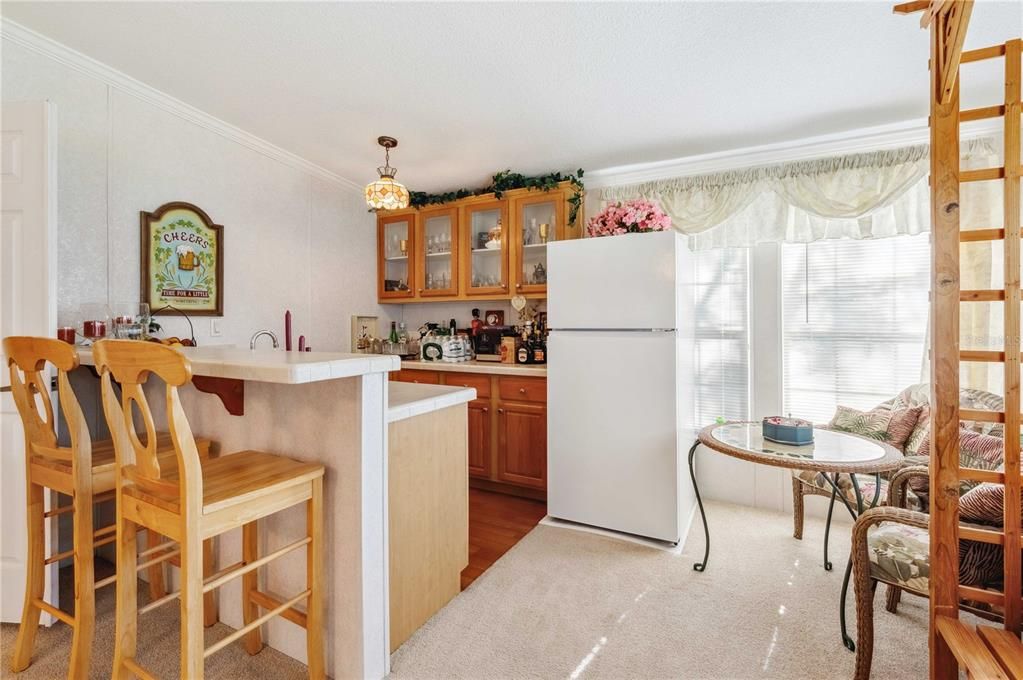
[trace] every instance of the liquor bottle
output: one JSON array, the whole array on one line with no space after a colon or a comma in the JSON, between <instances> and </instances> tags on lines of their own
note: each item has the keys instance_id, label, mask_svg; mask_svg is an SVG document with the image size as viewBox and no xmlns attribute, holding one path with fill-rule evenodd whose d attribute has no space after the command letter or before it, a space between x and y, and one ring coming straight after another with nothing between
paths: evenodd
<instances>
[{"instance_id":1,"label":"liquor bottle","mask_svg":"<svg viewBox=\"0 0 1023 680\"><path fill-rule=\"evenodd\" d=\"M537 329L535 338L532 344L532 349L533 363L540 364L546 364L546 344L540 331Z\"/></svg>"},{"instance_id":2,"label":"liquor bottle","mask_svg":"<svg viewBox=\"0 0 1023 680\"><path fill-rule=\"evenodd\" d=\"M527 342L524 338L520 343L517 349L516 359L516 363L521 364L526 364L530 363L531 355L530 351L527 345Z\"/></svg>"},{"instance_id":3,"label":"liquor bottle","mask_svg":"<svg viewBox=\"0 0 1023 680\"><path fill-rule=\"evenodd\" d=\"M397 344L399 339L396 326L396 322L392 320L390 331L389 338L388 338L391 343Z\"/></svg>"},{"instance_id":4,"label":"liquor bottle","mask_svg":"<svg viewBox=\"0 0 1023 680\"><path fill-rule=\"evenodd\" d=\"M471 328L471 332L474 337L478 334L483 325L480 316L480 310L477 308L473 308L471 311L472 315Z\"/></svg>"}]
</instances>

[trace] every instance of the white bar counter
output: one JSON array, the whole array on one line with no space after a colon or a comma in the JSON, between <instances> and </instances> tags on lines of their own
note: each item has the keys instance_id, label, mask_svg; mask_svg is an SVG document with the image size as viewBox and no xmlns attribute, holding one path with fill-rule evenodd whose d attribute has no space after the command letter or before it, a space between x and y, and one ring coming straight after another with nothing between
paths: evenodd
<instances>
[{"instance_id":1,"label":"white bar counter","mask_svg":"<svg viewBox=\"0 0 1023 680\"><path fill-rule=\"evenodd\" d=\"M178 349L191 360L193 375L244 381L244 414L231 416L216 395L199 391L190 384L178 390L193 433L217 442L221 456L252 448L301 460L325 465L325 574L327 578L326 641L327 673L334 678L384 678L389 672L387 474L388 372L400 368L398 357L324 352L290 352L222 346ZM295 551L261 569L260 589L288 597L305 589L305 551ZM260 551L265 554L305 535L306 508L296 507L260 520ZM264 641L269 645L301 661L306 662L306 631L277 617L264 626ZM221 621L235 628L243 626L239 578L219 589ZM216 538L219 569L241 559L240 530ZM165 393L159 380L151 380L146 393L158 428L166 428ZM83 365L93 365L91 352L85 348L79 353ZM95 421L102 421L101 411L96 411Z\"/></svg>"},{"instance_id":2,"label":"white bar counter","mask_svg":"<svg viewBox=\"0 0 1023 680\"><path fill-rule=\"evenodd\" d=\"M467 403L475 399L477 395L475 388L399 382L393 382L389 384L388 416L388 424L460 404Z\"/></svg>"}]
</instances>

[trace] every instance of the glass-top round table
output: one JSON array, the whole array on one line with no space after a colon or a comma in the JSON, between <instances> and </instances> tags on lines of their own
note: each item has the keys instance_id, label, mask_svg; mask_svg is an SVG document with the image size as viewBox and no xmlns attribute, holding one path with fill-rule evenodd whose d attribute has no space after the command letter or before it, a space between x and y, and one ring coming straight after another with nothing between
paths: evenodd
<instances>
[{"instance_id":1,"label":"glass-top round table","mask_svg":"<svg viewBox=\"0 0 1023 680\"><path fill-rule=\"evenodd\" d=\"M709 557L710 541L709 527L697 483L693 461L699 443L716 452L760 464L777 467L820 472L833 489L825 537L825 569L830 571L831 565L827 558L828 532L830 528L831 512L836 498L841 500L854 520L867 509L875 506L878 501L881 487L880 474L900 468L903 454L887 443L853 434L814 427L814 442L800 446L777 443L763 438L761 422L733 422L711 425L702 429L689 452L689 468L705 533L705 549L703 560L692 565L695 571L704 571ZM855 644L846 631L845 606L852 564L850 559L847 563L840 599L840 622L843 642L848 649L855 650ZM864 497L855 476L859 474L874 475L874 495L868 502ZM847 475L855 496L855 504L851 503L840 487L840 475Z\"/></svg>"}]
</instances>

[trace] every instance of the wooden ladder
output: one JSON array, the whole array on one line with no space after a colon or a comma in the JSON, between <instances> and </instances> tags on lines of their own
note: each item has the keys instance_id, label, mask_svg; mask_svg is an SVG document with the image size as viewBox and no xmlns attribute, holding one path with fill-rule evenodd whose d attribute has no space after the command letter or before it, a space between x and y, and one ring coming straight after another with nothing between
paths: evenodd
<instances>
[{"instance_id":1,"label":"wooden ladder","mask_svg":"<svg viewBox=\"0 0 1023 680\"><path fill-rule=\"evenodd\" d=\"M925 12L922 24L931 26L930 96L932 232L932 311L930 525L930 677L953 680L962 668L970 678L1023 678L1023 646L1019 636L1023 611L1021 575L1020 362L1021 301L1020 278L1021 225L1020 218L1021 53L1023 41L1015 38L1002 45L963 52L962 48L973 3L969 0L925 0L896 6L896 13ZM1001 167L965 170L960 169L959 123L999 117L1004 119L1004 159ZM998 472L959 467L959 420L1002 423L1004 440L1004 471ZM1002 412L959 408L959 362L1001 362L1004 366L1004 404ZM1003 241L1005 286L998 290L961 290L959 261L961 242ZM962 63L1004 58L1005 103L961 112L959 98L959 68ZM960 349L959 305L974 302L1002 303L1004 312L1004 345L1000 351ZM1004 484L1003 528L978 529L959 526L959 491L961 479ZM999 228L960 231L960 183L980 181L1003 181L1003 225ZM1003 546L1003 593L959 584L959 544L960 538ZM961 598L1002 608L1005 628L967 625L958 619Z\"/></svg>"}]
</instances>

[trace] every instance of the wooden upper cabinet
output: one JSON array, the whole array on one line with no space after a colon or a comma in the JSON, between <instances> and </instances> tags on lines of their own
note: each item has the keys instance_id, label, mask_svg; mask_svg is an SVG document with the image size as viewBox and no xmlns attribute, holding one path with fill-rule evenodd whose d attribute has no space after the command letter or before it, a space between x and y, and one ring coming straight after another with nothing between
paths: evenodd
<instances>
[{"instance_id":1,"label":"wooden upper cabinet","mask_svg":"<svg viewBox=\"0 0 1023 680\"><path fill-rule=\"evenodd\" d=\"M457 296L459 292L459 256L460 248L458 222L459 212L457 208L447 208L425 209L418 214L418 227L416 231L416 291L418 297L448 297Z\"/></svg>"},{"instance_id":2,"label":"wooden upper cabinet","mask_svg":"<svg viewBox=\"0 0 1023 680\"><path fill-rule=\"evenodd\" d=\"M530 193L511 199L512 222L509 235L512 246L511 253L511 278L514 294L546 293L547 249L548 244L565 238L566 200L562 190L543 193Z\"/></svg>"},{"instance_id":3,"label":"wooden upper cabinet","mask_svg":"<svg viewBox=\"0 0 1023 680\"><path fill-rule=\"evenodd\" d=\"M568 223L574 189L565 182L550 191L519 189L506 191L499 200L492 195L470 197L445 204L378 213L378 289L380 302L439 301L483 299L506 299L520 294L533 299L546 297L547 244L556 241L577 238L582 235L583 217L581 211L572 225ZM406 242L406 251L401 250L401 242ZM500 223L500 237L496 229Z\"/></svg>"},{"instance_id":4,"label":"wooden upper cabinet","mask_svg":"<svg viewBox=\"0 0 1023 680\"><path fill-rule=\"evenodd\" d=\"M414 297L415 277L415 227L416 215L414 211L403 211L395 214L383 214L378 217L378 298L383 299L406 299Z\"/></svg>"},{"instance_id":5,"label":"wooden upper cabinet","mask_svg":"<svg viewBox=\"0 0 1023 680\"><path fill-rule=\"evenodd\" d=\"M509 257L508 202L504 200L486 200L464 204L461 209L463 220L463 253L464 289L467 295L507 295L509 291Z\"/></svg>"}]
</instances>

